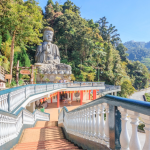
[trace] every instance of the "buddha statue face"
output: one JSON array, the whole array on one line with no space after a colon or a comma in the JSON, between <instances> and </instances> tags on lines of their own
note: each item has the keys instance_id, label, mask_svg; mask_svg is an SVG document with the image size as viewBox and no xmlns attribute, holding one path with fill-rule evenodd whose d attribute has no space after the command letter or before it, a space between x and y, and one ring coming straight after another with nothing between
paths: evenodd
<instances>
[{"instance_id":1,"label":"buddha statue face","mask_svg":"<svg viewBox=\"0 0 150 150\"><path fill-rule=\"evenodd\" d=\"M43 37L43 41L50 42L52 41L53 37L53 31L45 30L44 33Z\"/></svg>"}]
</instances>

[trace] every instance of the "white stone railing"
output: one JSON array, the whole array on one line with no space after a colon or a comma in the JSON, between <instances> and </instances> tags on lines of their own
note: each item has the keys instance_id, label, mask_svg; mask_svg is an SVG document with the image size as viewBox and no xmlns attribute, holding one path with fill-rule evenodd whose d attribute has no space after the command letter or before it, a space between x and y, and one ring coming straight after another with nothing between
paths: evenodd
<instances>
[{"instance_id":1,"label":"white stone railing","mask_svg":"<svg viewBox=\"0 0 150 150\"><path fill-rule=\"evenodd\" d=\"M84 82L85 83L81 82L76 83L64 83L46 84L36 84L24 86L22 86L14 88L1 91L0 92L0 109L5 111L12 112L14 110L22 103L28 98L33 95L42 93L58 89L73 87L88 86L92 87L95 86L100 86L98 87L104 86L104 83L102 82Z\"/></svg>"},{"instance_id":2,"label":"white stone railing","mask_svg":"<svg viewBox=\"0 0 150 150\"><path fill-rule=\"evenodd\" d=\"M96 86L100 87L104 87L105 86L105 82L76 82L72 83L68 83L68 87L88 87L86 86L94 87L98 87Z\"/></svg>"},{"instance_id":3,"label":"white stone railing","mask_svg":"<svg viewBox=\"0 0 150 150\"><path fill-rule=\"evenodd\" d=\"M35 94L39 94L45 92L52 91L50 90L60 89L68 86L67 85L67 84L62 83L60 84L42 84L30 85L18 87L14 88L1 91L0 92L0 109L6 111L11 112L15 109L28 98L33 95Z\"/></svg>"},{"instance_id":4,"label":"white stone railing","mask_svg":"<svg viewBox=\"0 0 150 150\"><path fill-rule=\"evenodd\" d=\"M17 137L21 131L22 128L24 124L30 125L34 125L37 119L38 120L42 120L49 121L50 119L50 118L49 114L44 113L37 110L33 113L33 114L28 111L25 109L22 109L18 115L15 115L1 111L0 112L0 148L1 150L1 146L13 139Z\"/></svg>"},{"instance_id":5,"label":"white stone railing","mask_svg":"<svg viewBox=\"0 0 150 150\"><path fill-rule=\"evenodd\" d=\"M106 146L111 149L132 150L150 150L150 103L144 102L113 96L108 95L91 102L81 106L69 112L67 110L65 106L59 114L58 125L63 125L67 133L80 137L87 139ZM145 126L144 131L145 129L145 137L144 146L142 147L139 139L138 134L137 128L139 124L139 118L144 122ZM132 125L132 134L129 139L127 121L131 120L130 124Z\"/></svg>"}]
</instances>

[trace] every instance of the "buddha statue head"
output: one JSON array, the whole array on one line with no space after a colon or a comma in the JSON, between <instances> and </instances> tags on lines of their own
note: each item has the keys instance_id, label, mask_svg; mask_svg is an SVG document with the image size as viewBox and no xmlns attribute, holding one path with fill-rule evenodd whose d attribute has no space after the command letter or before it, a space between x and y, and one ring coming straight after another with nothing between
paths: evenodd
<instances>
[{"instance_id":1,"label":"buddha statue head","mask_svg":"<svg viewBox=\"0 0 150 150\"><path fill-rule=\"evenodd\" d=\"M53 28L49 27L45 27L43 31L43 41L50 42L53 40L54 31Z\"/></svg>"}]
</instances>

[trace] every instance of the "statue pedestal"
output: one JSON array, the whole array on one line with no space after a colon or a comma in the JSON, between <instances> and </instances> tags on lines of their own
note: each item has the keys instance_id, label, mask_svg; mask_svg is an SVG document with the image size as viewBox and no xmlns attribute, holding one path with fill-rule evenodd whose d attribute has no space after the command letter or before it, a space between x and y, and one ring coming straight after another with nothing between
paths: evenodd
<instances>
[{"instance_id":1,"label":"statue pedestal","mask_svg":"<svg viewBox=\"0 0 150 150\"><path fill-rule=\"evenodd\" d=\"M60 80L65 80L70 81L71 80L70 75L58 74L44 74L44 79L43 77L42 82L47 82L46 79L47 79L51 80L48 82L58 82ZM38 74L36 80L37 82L41 82L40 74ZM60 78L59 80L57 79Z\"/></svg>"},{"instance_id":2,"label":"statue pedestal","mask_svg":"<svg viewBox=\"0 0 150 150\"><path fill-rule=\"evenodd\" d=\"M48 82L46 79L47 79L51 80L49 82L58 82L60 80L65 80L70 81L71 78L70 77L71 73L72 75L71 66L61 63L59 64L47 64L39 63L35 63L36 68L38 69L38 73L36 79L37 82L41 82L40 74L42 74L45 76L42 78L42 82Z\"/></svg>"}]
</instances>

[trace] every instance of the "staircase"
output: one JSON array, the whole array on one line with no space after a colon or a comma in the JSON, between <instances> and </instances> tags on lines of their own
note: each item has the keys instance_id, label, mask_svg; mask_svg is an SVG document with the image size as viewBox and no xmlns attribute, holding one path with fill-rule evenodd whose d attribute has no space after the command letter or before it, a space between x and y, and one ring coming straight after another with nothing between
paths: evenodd
<instances>
[{"instance_id":1,"label":"staircase","mask_svg":"<svg viewBox=\"0 0 150 150\"><path fill-rule=\"evenodd\" d=\"M58 122L56 121L38 121L35 127L31 128L25 129L17 145L16 145L10 150L47 150L51 149L51 150L55 149L60 150L69 150L78 149L80 148L76 146L67 140L65 138L61 128L59 127L58 126Z\"/></svg>"}]
</instances>

